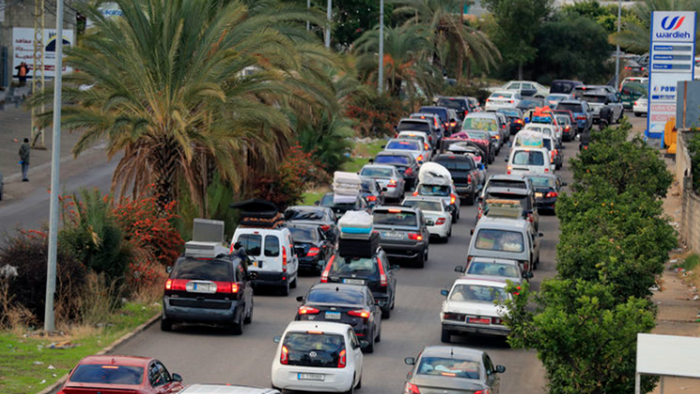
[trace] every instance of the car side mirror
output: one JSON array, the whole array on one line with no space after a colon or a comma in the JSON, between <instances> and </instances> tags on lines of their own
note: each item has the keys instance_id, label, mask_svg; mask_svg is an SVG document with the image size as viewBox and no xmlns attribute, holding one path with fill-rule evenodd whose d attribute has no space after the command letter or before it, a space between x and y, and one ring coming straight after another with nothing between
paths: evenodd
<instances>
[{"instance_id":1,"label":"car side mirror","mask_svg":"<svg viewBox=\"0 0 700 394\"><path fill-rule=\"evenodd\" d=\"M361 349L365 349L365 348L369 347L370 343L368 341L364 340L360 340L359 343L360 343L360 347Z\"/></svg>"},{"instance_id":2,"label":"car side mirror","mask_svg":"<svg viewBox=\"0 0 700 394\"><path fill-rule=\"evenodd\" d=\"M465 272L465 268L463 266L459 265L460 266L455 266L454 271L459 273L463 273Z\"/></svg>"},{"instance_id":3,"label":"car side mirror","mask_svg":"<svg viewBox=\"0 0 700 394\"><path fill-rule=\"evenodd\" d=\"M386 145L382 145L381 148L384 149L386 148Z\"/></svg>"},{"instance_id":4,"label":"car side mirror","mask_svg":"<svg viewBox=\"0 0 700 394\"><path fill-rule=\"evenodd\" d=\"M470 231L470 235L473 235L474 233L474 229L471 229Z\"/></svg>"},{"instance_id":5,"label":"car side mirror","mask_svg":"<svg viewBox=\"0 0 700 394\"><path fill-rule=\"evenodd\" d=\"M416 360L415 359L414 357L407 357L404 359L404 363L407 365L415 365Z\"/></svg>"},{"instance_id":6,"label":"car side mirror","mask_svg":"<svg viewBox=\"0 0 700 394\"><path fill-rule=\"evenodd\" d=\"M316 200L318 201L316 201L313 203L315 206L319 206L320 205L320 201Z\"/></svg>"},{"instance_id":7,"label":"car side mirror","mask_svg":"<svg viewBox=\"0 0 700 394\"><path fill-rule=\"evenodd\" d=\"M383 192L387 192L388 190L389 189L385 187L383 188L382 189Z\"/></svg>"},{"instance_id":8,"label":"car side mirror","mask_svg":"<svg viewBox=\"0 0 700 394\"><path fill-rule=\"evenodd\" d=\"M525 279L530 279L534 276L532 272L528 271L524 271L523 273L522 271L522 277Z\"/></svg>"},{"instance_id":9,"label":"car side mirror","mask_svg":"<svg viewBox=\"0 0 700 394\"><path fill-rule=\"evenodd\" d=\"M499 373L505 373L506 369L505 367L501 365L497 365L496 368L496 372Z\"/></svg>"},{"instance_id":10,"label":"car side mirror","mask_svg":"<svg viewBox=\"0 0 700 394\"><path fill-rule=\"evenodd\" d=\"M507 158L506 156L504 159L505 162L508 162L509 160L508 156Z\"/></svg>"},{"instance_id":11,"label":"car side mirror","mask_svg":"<svg viewBox=\"0 0 700 394\"><path fill-rule=\"evenodd\" d=\"M165 270L166 272L166 273L170 274L172 272L173 268L172 266L167 266Z\"/></svg>"},{"instance_id":12,"label":"car side mirror","mask_svg":"<svg viewBox=\"0 0 700 394\"><path fill-rule=\"evenodd\" d=\"M274 337L273 338L273 342L276 343L280 343L281 341L281 336L276 336Z\"/></svg>"},{"instance_id":13,"label":"car side mirror","mask_svg":"<svg viewBox=\"0 0 700 394\"><path fill-rule=\"evenodd\" d=\"M561 185L563 187L568 186L568 183L564 182L562 182Z\"/></svg>"},{"instance_id":14,"label":"car side mirror","mask_svg":"<svg viewBox=\"0 0 700 394\"><path fill-rule=\"evenodd\" d=\"M540 232L539 234L538 232L538 237L541 237L539 238L544 237L544 234Z\"/></svg>"},{"instance_id":15,"label":"car side mirror","mask_svg":"<svg viewBox=\"0 0 700 394\"><path fill-rule=\"evenodd\" d=\"M296 299L298 302L302 302L304 301L304 297L303 296L300 296L296 297Z\"/></svg>"},{"instance_id":16,"label":"car side mirror","mask_svg":"<svg viewBox=\"0 0 700 394\"><path fill-rule=\"evenodd\" d=\"M440 291L440 294L445 297L447 297L449 295L449 291L444 289Z\"/></svg>"},{"instance_id":17,"label":"car side mirror","mask_svg":"<svg viewBox=\"0 0 700 394\"><path fill-rule=\"evenodd\" d=\"M177 382L182 382L183 380L182 376L181 375L177 373L173 373L171 376L172 381Z\"/></svg>"}]
</instances>

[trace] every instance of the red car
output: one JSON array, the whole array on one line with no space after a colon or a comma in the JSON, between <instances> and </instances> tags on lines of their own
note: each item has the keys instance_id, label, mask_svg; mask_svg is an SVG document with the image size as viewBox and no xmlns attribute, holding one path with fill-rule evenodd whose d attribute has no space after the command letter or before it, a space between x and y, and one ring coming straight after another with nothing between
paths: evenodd
<instances>
[{"instance_id":1,"label":"red car","mask_svg":"<svg viewBox=\"0 0 700 394\"><path fill-rule=\"evenodd\" d=\"M58 394L162 394L177 393L183 389L181 376L177 374L170 374L161 362L151 358L120 356L105 356L89 356L80 361L76 367L72 370L66 382Z\"/></svg>"}]
</instances>

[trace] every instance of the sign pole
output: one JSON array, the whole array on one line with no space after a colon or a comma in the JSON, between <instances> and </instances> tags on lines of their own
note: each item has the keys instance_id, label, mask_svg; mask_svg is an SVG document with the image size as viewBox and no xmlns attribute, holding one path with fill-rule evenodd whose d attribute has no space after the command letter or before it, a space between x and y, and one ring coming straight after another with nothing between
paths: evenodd
<instances>
[{"instance_id":1,"label":"sign pole","mask_svg":"<svg viewBox=\"0 0 700 394\"><path fill-rule=\"evenodd\" d=\"M52 165L51 174L50 201L50 214L48 256L44 330L48 333L55 330L54 301L56 282L57 252L57 241L59 204L58 197L59 192L61 121L62 74L63 34L63 23L64 5L63 0L57 0L56 23L56 36L55 40L56 48L53 113Z\"/></svg>"},{"instance_id":2,"label":"sign pole","mask_svg":"<svg viewBox=\"0 0 700 394\"><path fill-rule=\"evenodd\" d=\"M331 30L332 8L332 0L328 0L327 3L327 15L328 25L326 29L325 40L325 47L330 49Z\"/></svg>"},{"instance_id":3,"label":"sign pole","mask_svg":"<svg viewBox=\"0 0 700 394\"><path fill-rule=\"evenodd\" d=\"M615 91L619 90L619 84L620 56L620 47L619 42L616 46L616 54L615 77ZM618 12L617 31L619 37L621 27L621 10L622 6L621 4L622 0L618 0Z\"/></svg>"},{"instance_id":4,"label":"sign pole","mask_svg":"<svg viewBox=\"0 0 700 394\"><path fill-rule=\"evenodd\" d=\"M378 92L380 95L383 91L384 67L384 0L380 0L380 16L379 39L379 54L378 87Z\"/></svg>"}]
</instances>

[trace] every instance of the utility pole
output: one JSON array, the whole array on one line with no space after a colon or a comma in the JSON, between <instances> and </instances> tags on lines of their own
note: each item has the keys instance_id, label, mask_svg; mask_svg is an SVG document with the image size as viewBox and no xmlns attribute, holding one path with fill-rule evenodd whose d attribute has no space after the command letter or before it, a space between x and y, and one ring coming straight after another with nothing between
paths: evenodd
<instances>
[{"instance_id":1,"label":"utility pole","mask_svg":"<svg viewBox=\"0 0 700 394\"><path fill-rule=\"evenodd\" d=\"M616 55L615 78L615 87L614 85L615 90L619 90L619 81L620 59L620 47L619 42L616 46ZM621 7L622 9L621 1L623 0L618 0L618 15L617 28L618 38L620 33L621 27Z\"/></svg>"},{"instance_id":2,"label":"utility pole","mask_svg":"<svg viewBox=\"0 0 700 394\"><path fill-rule=\"evenodd\" d=\"M383 90L384 68L384 0L380 0L380 12L379 43L379 54L378 87L378 93L382 94Z\"/></svg>"},{"instance_id":3,"label":"utility pole","mask_svg":"<svg viewBox=\"0 0 700 394\"><path fill-rule=\"evenodd\" d=\"M63 28L64 0L56 0L57 7L56 12L56 50L54 88L53 117L52 160L50 195L50 214L48 255L44 329L47 333L55 330L54 301L56 282L57 250L57 238L59 214L58 195L60 191L59 187L60 161L61 119L62 79Z\"/></svg>"},{"instance_id":4,"label":"utility pole","mask_svg":"<svg viewBox=\"0 0 700 394\"><path fill-rule=\"evenodd\" d=\"M331 30L332 8L332 0L327 0L327 13L328 25L326 29L325 36L325 47L330 49Z\"/></svg>"},{"instance_id":5,"label":"utility pole","mask_svg":"<svg viewBox=\"0 0 700 394\"><path fill-rule=\"evenodd\" d=\"M307 0L307 12L310 12L311 2L311 0ZM307 33L310 29L310 22L307 18L306 27Z\"/></svg>"}]
</instances>

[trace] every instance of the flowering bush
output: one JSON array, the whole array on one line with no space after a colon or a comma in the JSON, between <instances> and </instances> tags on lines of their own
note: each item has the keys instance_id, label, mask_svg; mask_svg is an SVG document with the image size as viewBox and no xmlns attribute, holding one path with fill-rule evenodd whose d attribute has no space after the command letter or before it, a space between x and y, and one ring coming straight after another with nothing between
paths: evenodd
<instances>
[{"instance_id":1,"label":"flowering bush","mask_svg":"<svg viewBox=\"0 0 700 394\"><path fill-rule=\"evenodd\" d=\"M401 100L386 96L375 96L367 98L359 98L348 104L346 108L346 117L356 120L359 133L364 136L377 137L381 137L394 134L394 128L405 113L410 112L409 108L405 108Z\"/></svg>"}]
</instances>

